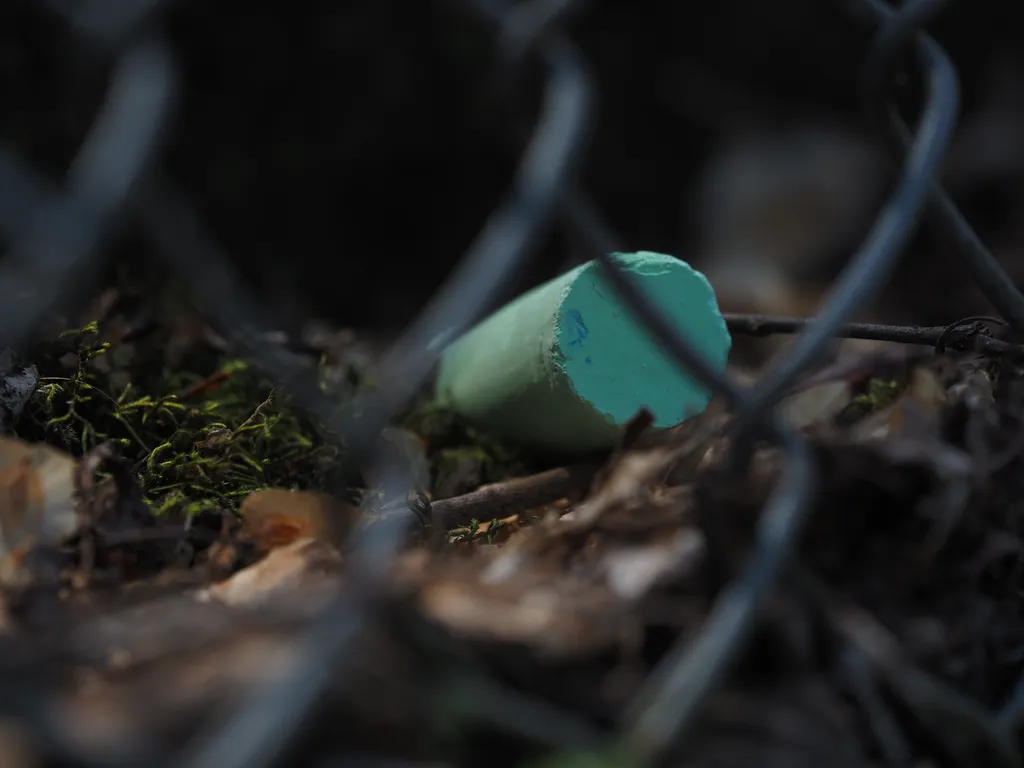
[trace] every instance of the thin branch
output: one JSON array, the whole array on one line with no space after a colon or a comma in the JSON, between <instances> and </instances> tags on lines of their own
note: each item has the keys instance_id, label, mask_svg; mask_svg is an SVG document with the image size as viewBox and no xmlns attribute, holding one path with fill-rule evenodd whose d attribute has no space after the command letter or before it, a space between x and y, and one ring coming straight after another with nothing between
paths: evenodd
<instances>
[{"instance_id":1,"label":"thin branch","mask_svg":"<svg viewBox=\"0 0 1024 768\"><path fill-rule=\"evenodd\" d=\"M525 512L533 508L585 492L600 465L594 462L553 469L541 473L484 486L464 495L437 501L431 504L431 514L435 524L444 531L467 524L474 520L485 520L498 519Z\"/></svg>"},{"instance_id":2,"label":"thin branch","mask_svg":"<svg viewBox=\"0 0 1024 768\"><path fill-rule=\"evenodd\" d=\"M586 491L598 467L597 463L586 463L556 469L483 487L460 496L431 503L431 513L435 524L441 531L468 524L474 520L487 520L503 518ZM842 326L837 335L843 337L969 350L996 356L1024 357L1024 346L980 335L976 327L981 320L1000 321L987 318L967 318L947 326L921 327L853 323ZM814 319L738 314L724 314L730 333L757 336L798 333Z\"/></svg>"},{"instance_id":3,"label":"thin branch","mask_svg":"<svg viewBox=\"0 0 1024 768\"><path fill-rule=\"evenodd\" d=\"M837 337L931 346L941 345L963 351L968 350L994 356L1024 357L1024 346L970 332L972 328L971 320L977 322L982 318L971 318L946 326L905 326L858 323L845 324L836 333ZM813 318L801 318L725 313L724 317L730 332L734 334L757 336L800 333L807 325L813 322Z\"/></svg>"}]
</instances>

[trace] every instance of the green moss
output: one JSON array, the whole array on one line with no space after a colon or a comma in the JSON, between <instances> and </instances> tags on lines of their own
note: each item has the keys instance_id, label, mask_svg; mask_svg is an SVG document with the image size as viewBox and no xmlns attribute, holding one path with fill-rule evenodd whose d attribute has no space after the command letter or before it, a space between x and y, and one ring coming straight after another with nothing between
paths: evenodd
<instances>
[{"instance_id":1,"label":"green moss","mask_svg":"<svg viewBox=\"0 0 1024 768\"><path fill-rule=\"evenodd\" d=\"M482 484L496 482L527 473L532 469L533 461L527 453L458 418L451 410L425 400L410 411L403 421L403 426L422 437L426 441L431 473L431 488L436 499L466 493Z\"/></svg>"},{"instance_id":2,"label":"green moss","mask_svg":"<svg viewBox=\"0 0 1024 768\"><path fill-rule=\"evenodd\" d=\"M837 416L836 421L840 426L850 425L870 414L882 409L893 403L898 398L905 386L905 382L876 378L871 378L865 384L862 391L855 395Z\"/></svg>"},{"instance_id":3,"label":"green moss","mask_svg":"<svg viewBox=\"0 0 1024 768\"><path fill-rule=\"evenodd\" d=\"M175 294L165 297L166 289L146 284L151 290L140 292L135 300L166 320L156 331L134 341L118 341L117 319L65 331L25 355L39 370L40 381L17 426L17 436L30 441L45 441L80 456L102 442L114 442L131 466L153 512L177 517L234 508L252 491L269 486L316 489L335 487L339 469L338 442L292 407L286 394L244 362L220 353L201 338L181 344L174 335L189 334L176 326ZM530 471L531 462L523 453L430 403L428 390L399 422L427 444L430 490L452 495ZM375 383L348 360L333 366L321 359L318 368L320 389L340 404ZM353 488L350 501L359 499L359 491Z\"/></svg>"},{"instance_id":4,"label":"green moss","mask_svg":"<svg viewBox=\"0 0 1024 768\"><path fill-rule=\"evenodd\" d=\"M43 440L80 455L102 442L111 441L119 446L122 456L131 462L146 498L155 513L186 516L209 510L234 509L250 492L266 486L316 488L327 485L337 464L337 451L289 405L288 398L246 363L224 357L193 358L178 371L152 365L158 357L119 350L100 340L96 323L61 334L56 341L41 348L33 357L42 378L18 425L18 435L29 440ZM193 386L196 397L181 395ZM207 390L195 386L205 381L211 382Z\"/></svg>"},{"instance_id":5,"label":"green moss","mask_svg":"<svg viewBox=\"0 0 1024 768\"><path fill-rule=\"evenodd\" d=\"M532 768L633 768L646 764L638 756L634 755L626 748L617 744L601 748L597 748L590 750L568 750L554 753L539 759L532 760L527 764Z\"/></svg>"}]
</instances>

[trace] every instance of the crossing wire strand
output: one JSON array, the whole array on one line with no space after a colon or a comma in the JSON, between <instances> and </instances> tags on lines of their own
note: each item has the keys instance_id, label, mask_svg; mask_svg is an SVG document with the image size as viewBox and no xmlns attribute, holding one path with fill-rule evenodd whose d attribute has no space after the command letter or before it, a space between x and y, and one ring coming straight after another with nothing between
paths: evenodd
<instances>
[{"instance_id":1,"label":"crossing wire strand","mask_svg":"<svg viewBox=\"0 0 1024 768\"><path fill-rule=\"evenodd\" d=\"M120 52L108 100L63 187L44 178L10 147L0 148L0 225L16 245L0 272L1 341L15 343L58 303L70 276L97 262L112 224L122 217L137 217L156 246L165 265L191 279L205 310L272 375L289 380L305 406L344 435L355 456L372 458L375 435L426 376L442 347L482 315L511 276L526 263L555 217L591 244L620 295L683 369L731 403L747 426L767 424L786 457L783 474L762 515L756 550L738 578L722 593L697 638L671 650L623 718L625 737L652 759L663 753L691 722L705 698L724 677L755 621L757 609L791 554L793 542L814 499L814 468L804 441L775 422L772 409L794 378L811 365L848 316L882 286L925 209L948 232L980 287L1009 322L1024 329L1024 299L935 180L954 128L958 94L955 70L942 48L920 30L946 2L918 0L896 9L876 0L840 0L855 14L881 26L864 67L863 91L867 110L892 150L905 158L903 176L860 251L840 277L826 305L785 356L774 362L765 378L748 391L714 370L601 249L616 238L588 201L575 175L591 125L590 102L595 89L584 61L559 31L560 22L579 11L579 1L541 0L514 4L496 0L474 0L469 7L499 28L497 47L511 67L537 55L549 68L549 96L507 202L491 216L461 264L385 358L385 388L368 405L369 418L338 412L295 373L294 361L281 350L259 342L262 331L274 326L272 314L244 292L228 261L183 198L159 175L146 175L173 105L174 67L165 45L147 33L149 23L168 2L72 4L48 0L49 8L67 16L82 33ZM324 680L340 676L339 658L370 611L358 601L337 604L306 636L305 665L289 679L255 697L197 744L185 765L278 765L323 691ZM894 57L911 44L928 81L928 99L913 135L887 102ZM365 543L373 552L393 549L400 533L391 531L385 541ZM1017 719L1014 704L1003 714L1004 724Z\"/></svg>"}]
</instances>

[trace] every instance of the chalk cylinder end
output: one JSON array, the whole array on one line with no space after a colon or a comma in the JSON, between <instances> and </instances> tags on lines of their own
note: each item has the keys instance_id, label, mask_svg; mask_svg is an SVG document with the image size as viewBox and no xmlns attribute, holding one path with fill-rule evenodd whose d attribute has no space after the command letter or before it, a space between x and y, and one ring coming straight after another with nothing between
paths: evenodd
<instances>
[{"instance_id":1,"label":"chalk cylinder end","mask_svg":"<svg viewBox=\"0 0 1024 768\"><path fill-rule=\"evenodd\" d=\"M620 438L622 428L643 406L654 415L654 429L669 428L702 411L710 400L710 393L681 371L621 301L602 275L600 264L593 260L523 295L487 318L449 347L442 356L437 385L438 399L464 416L512 440L544 450L570 454L609 448ZM724 368L732 342L711 285L703 275L677 258L654 252L613 254L613 258L639 282L645 293L718 369Z\"/></svg>"}]
</instances>

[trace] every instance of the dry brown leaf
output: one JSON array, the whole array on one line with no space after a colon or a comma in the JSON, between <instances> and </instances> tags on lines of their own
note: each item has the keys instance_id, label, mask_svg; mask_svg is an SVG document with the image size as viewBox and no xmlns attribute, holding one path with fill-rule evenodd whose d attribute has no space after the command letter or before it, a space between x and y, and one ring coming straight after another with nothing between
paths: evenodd
<instances>
[{"instance_id":1,"label":"dry brown leaf","mask_svg":"<svg viewBox=\"0 0 1024 768\"><path fill-rule=\"evenodd\" d=\"M793 428L816 433L825 432L837 426L839 418L849 424L850 417L857 420L859 413L851 413L846 409L855 403L855 398L861 390L867 390L865 394L873 394L870 385L874 379L884 382L884 387L892 386L893 394L914 386L913 379L924 374L928 369L921 365L921 356L915 353L874 346L868 346L859 351L849 351L834 362L797 383L781 403L781 414ZM936 385L942 390L941 384L935 379ZM918 381L918 387L928 384ZM890 399L882 394L882 401ZM880 396L873 395L872 402Z\"/></svg>"},{"instance_id":2,"label":"dry brown leaf","mask_svg":"<svg viewBox=\"0 0 1024 768\"><path fill-rule=\"evenodd\" d=\"M76 489L77 460L69 454L45 444L30 444L14 438L0 438L0 560L1 580L12 578L19 568L19 562L29 550L40 545L56 545L72 537L79 531L81 523L77 508Z\"/></svg>"},{"instance_id":3,"label":"dry brown leaf","mask_svg":"<svg viewBox=\"0 0 1024 768\"><path fill-rule=\"evenodd\" d=\"M605 649L622 639L625 626L625 605L606 590L569 580L532 579L532 584L520 579L507 583L489 583L461 578L443 577L426 584L420 594L419 603L426 616L461 635L481 640L524 645L553 657L564 658Z\"/></svg>"},{"instance_id":4,"label":"dry brown leaf","mask_svg":"<svg viewBox=\"0 0 1024 768\"><path fill-rule=\"evenodd\" d=\"M253 565L238 572L228 579L198 592L197 599L204 601L212 599L233 607L253 607L290 591L302 591L305 597L316 591L315 597L327 597L334 592L337 582L332 573L340 563L340 555L329 543L308 538L294 541L288 545L275 549L263 559Z\"/></svg>"},{"instance_id":5,"label":"dry brown leaf","mask_svg":"<svg viewBox=\"0 0 1024 768\"><path fill-rule=\"evenodd\" d=\"M791 427L801 430L808 430L820 425L831 423L852 400L852 388L847 381L832 381L799 392L785 399L781 404L782 417Z\"/></svg>"},{"instance_id":6,"label":"dry brown leaf","mask_svg":"<svg viewBox=\"0 0 1024 768\"><path fill-rule=\"evenodd\" d=\"M917 366L911 372L907 386L901 395L890 405L868 416L851 428L851 436L858 441L885 441L893 439L914 439L940 442L940 411L946 400L946 390L936 373L927 367Z\"/></svg>"},{"instance_id":7,"label":"dry brown leaf","mask_svg":"<svg viewBox=\"0 0 1024 768\"><path fill-rule=\"evenodd\" d=\"M700 564L704 550L704 537L696 528L680 529L670 536L642 545L612 547L603 557L601 563L609 586L616 595L625 600L636 600L648 593L653 587L670 577L683 578L693 572Z\"/></svg>"},{"instance_id":8,"label":"dry brown leaf","mask_svg":"<svg viewBox=\"0 0 1024 768\"><path fill-rule=\"evenodd\" d=\"M302 635L269 626L258 627L236 618L233 632L153 659L144 664L112 675L101 675L94 685L83 681L81 675L48 706L54 726L83 763L94 765L153 765L155 754L171 754L204 723L219 718L259 692L260 687L273 680L292 675L305 656ZM393 747L394 735L421 725L417 667L385 634L366 632L351 644L343 682L329 687L325 707L351 731L344 736L346 748L379 752Z\"/></svg>"},{"instance_id":9,"label":"dry brown leaf","mask_svg":"<svg viewBox=\"0 0 1024 768\"><path fill-rule=\"evenodd\" d=\"M665 489L652 480L663 468L663 449L649 453L637 464L627 454L601 487L590 517L575 521L563 519L522 529L502 547L487 551L477 548L469 558L445 569L443 573L420 557L405 564L403 583L418 582L421 607L429 617L453 631L472 638L527 646L534 651L564 659L630 641L635 623L628 621L637 600L667 579L682 578L700 563L704 541L689 519L691 493L689 488Z\"/></svg>"},{"instance_id":10,"label":"dry brown leaf","mask_svg":"<svg viewBox=\"0 0 1024 768\"><path fill-rule=\"evenodd\" d=\"M618 457L601 480L600 485L593 494L562 518L564 523L582 527L591 525L608 510L621 506L629 506L645 499L653 483L666 475L680 453L678 447L659 446L652 449L625 453Z\"/></svg>"},{"instance_id":11,"label":"dry brown leaf","mask_svg":"<svg viewBox=\"0 0 1024 768\"><path fill-rule=\"evenodd\" d=\"M300 539L315 539L329 542L337 545L344 541L354 526L362 517L362 511L328 494L310 491L297 491L275 488L268 488L251 493L242 503L238 512L242 518L242 534L264 551L288 545Z\"/></svg>"},{"instance_id":12,"label":"dry brown leaf","mask_svg":"<svg viewBox=\"0 0 1024 768\"><path fill-rule=\"evenodd\" d=\"M970 454L946 441L943 436L942 409L947 400L946 390L935 371L923 365L913 368L907 387L898 399L888 407L870 415L850 429L848 440L870 446L881 455L898 464L914 464L928 468L938 483L937 489L921 501L921 510L934 520L934 525L919 549L918 556L922 563L930 560L945 543L968 503L972 489L973 460Z\"/></svg>"}]
</instances>

